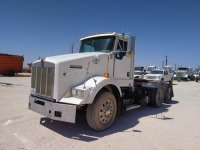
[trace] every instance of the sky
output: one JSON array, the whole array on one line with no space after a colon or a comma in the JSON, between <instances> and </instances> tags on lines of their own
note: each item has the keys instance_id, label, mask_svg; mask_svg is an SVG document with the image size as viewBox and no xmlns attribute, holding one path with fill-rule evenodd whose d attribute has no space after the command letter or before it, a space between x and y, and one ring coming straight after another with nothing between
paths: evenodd
<instances>
[{"instance_id":1,"label":"sky","mask_svg":"<svg viewBox=\"0 0 200 150\"><path fill-rule=\"evenodd\" d=\"M161 67L167 56L168 60L168 65L177 66L186 66L195 68L200 66L200 0L122 0L63 0L0 0L0 53L3 53L19 55L24 55L24 66L40 58L46 58L44 57L71 53L70 52L70 46L73 41L76 41L85 36L98 32L106 32L129 33L136 37L135 65L147 67L147 66L154 65Z\"/></svg>"}]
</instances>

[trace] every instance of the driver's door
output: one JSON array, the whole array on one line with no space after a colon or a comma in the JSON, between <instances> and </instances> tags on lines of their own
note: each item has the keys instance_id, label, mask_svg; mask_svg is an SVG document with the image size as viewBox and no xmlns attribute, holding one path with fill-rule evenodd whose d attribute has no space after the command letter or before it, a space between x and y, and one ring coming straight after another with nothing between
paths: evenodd
<instances>
[{"instance_id":1,"label":"driver's door","mask_svg":"<svg viewBox=\"0 0 200 150\"><path fill-rule=\"evenodd\" d=\"M118 81L119 81L122 86L129 86L126 84L130 84L130 80L132 77L132 72L130 72L134 69L132 68L133 64L132 54L127 54L127 49L128 45L127 41L118 39L118 42L117 47L115 52L114 69L114 78Z\"/></svg>"}]
</instances>

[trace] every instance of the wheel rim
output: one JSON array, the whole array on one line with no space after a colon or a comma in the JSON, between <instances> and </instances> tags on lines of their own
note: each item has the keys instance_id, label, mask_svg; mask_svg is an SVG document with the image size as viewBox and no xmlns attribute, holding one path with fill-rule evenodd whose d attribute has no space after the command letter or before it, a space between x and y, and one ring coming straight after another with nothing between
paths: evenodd
<instances>
[{"instance_id":1,"label":"wheel rim","mask_svg":"<svg viewBox=\"0 0 200 150\"><path fill-rule=\"evenodd\" d=\"M111 119L113 115L113 106L112 102L108 99L107 98L101 106L99 112L99 119L101 123L108 123Z\"/></svg>"}]
</instances>

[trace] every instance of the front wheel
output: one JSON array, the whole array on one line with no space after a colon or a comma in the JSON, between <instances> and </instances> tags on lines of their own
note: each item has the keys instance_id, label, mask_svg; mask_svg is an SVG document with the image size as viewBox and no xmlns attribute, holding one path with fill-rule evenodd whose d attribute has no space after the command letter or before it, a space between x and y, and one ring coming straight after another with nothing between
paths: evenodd
<instances>
[{"instance_id":1,"label":"front wheel","mask_svg":"<svg viewBox=\"0 0 200 150\"><path fill-rule=\"evenodd\" d=\"M196 82L198 82L198 78L196 78Z\"/></svg>"},{"instance_id":2,"label":"front wheel","mask_svg":"<svg viewBox=\"0 0 200 150\"><path fill-rule=\"evenodd\" d=\"M100 131L104 130L110 127L114 121L116 116L117 109L117 105L116 100L113 94L109 92L103 91L102 91L98 93L94 100L92 104L88 105L87 110L86 116L88 124L91 128L95 130Z\"/></svg>"}]
</instances>

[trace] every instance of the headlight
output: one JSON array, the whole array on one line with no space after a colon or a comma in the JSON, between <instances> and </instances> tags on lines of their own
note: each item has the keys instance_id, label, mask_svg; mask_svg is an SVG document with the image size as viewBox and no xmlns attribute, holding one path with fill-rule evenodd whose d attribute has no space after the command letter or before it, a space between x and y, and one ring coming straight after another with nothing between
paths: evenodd
<instances>
[{"instance_id":1,"label":"headlight","mask_svg":"<svg viewBox=\"0 0 200 150\"><path fill-rule=\"evenodd\" d=\"M75 97L83 98L84 96L84 91L83 90L73 89L72 90L72 96Z\"/></svg>"},{"instance_id":2,"label":"headlight","mask_svg":"<svg viewBox=\"0 0 200 150\"><path fill-rule=\"evenodd\" d=\"M79 91L78 89L77 94L78 97L83 97L83 91Z\"/></svg>"},{"instance_id":3,"label":"headlight","mask_svg":"<svg viewBox=\"0 0 200 150\"><path fill-rule=\"evenodd\" d=\"M72 96L75 96L76 94L76 90L74 89L72 89Z\"/></svg>"}]
</instances>

